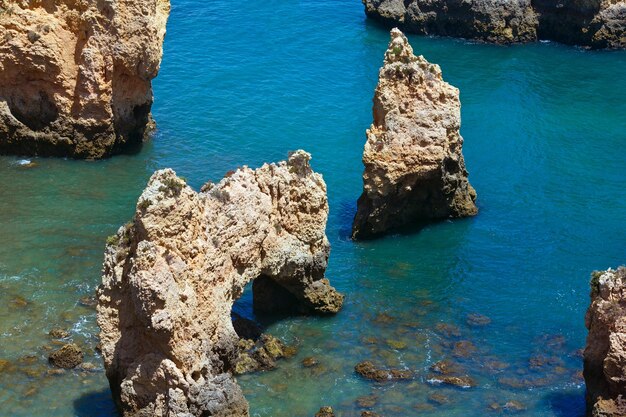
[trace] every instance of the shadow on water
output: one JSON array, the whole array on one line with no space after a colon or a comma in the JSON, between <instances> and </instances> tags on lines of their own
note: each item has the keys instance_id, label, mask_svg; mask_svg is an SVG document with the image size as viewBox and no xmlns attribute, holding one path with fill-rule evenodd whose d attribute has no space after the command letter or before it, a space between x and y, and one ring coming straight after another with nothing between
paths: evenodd
<instances>
[{"instance_id":1,"label":"shadow on water","mask_svg":"<svg viewBox=\"0 0 626 417\"><path fill-rule=\"evenodd\" d=\"M118 411L113 400L109 389L104 389L104 390L88 393L80 397L74 401L74 413L75 417L121 417L121 415Z\"/></svg>"},{"instance_id":2,"label":"shadow on water","mask_svg":"<svg viewBox=\"0 0 626 417\"><path fill-rule=\"evenodd\" d=\"M550 408L554 411L555 415L561 417L585 417L585 401L584 390L579 389L577 390L554 392L549 394L545 397L545 401L549 404Z\"/></svg>"},{"instance_id":3,"label":"shadow on water","mask_svg":"<svg viewBox=\"0 0 626 417\"><path fill-rule=\"evenodd\" d=\"M352 226L354 218L356 211L356 200L359 196L355 196L354 200L347 200L343 201L339 204L340 208L338 212L339 229L338 232L339 238L343 240L350 240L352 235Z\"/></svg>"}]
</instances>

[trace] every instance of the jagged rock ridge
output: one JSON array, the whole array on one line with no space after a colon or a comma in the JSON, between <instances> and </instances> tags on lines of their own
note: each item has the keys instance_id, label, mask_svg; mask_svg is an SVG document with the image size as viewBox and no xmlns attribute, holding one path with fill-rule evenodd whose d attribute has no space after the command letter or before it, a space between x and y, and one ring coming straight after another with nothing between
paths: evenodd
<instances>
[{"instance_id":1,"label":"jagged rock ridge","mask_svg":"<svg viewBox=\"0 0 626 417\"><path fill-rule=\"evenodd\" d=\"M109 239L105 254L102 285L98 288L98 323L101 329L102 354L113 394L126 416L248 416L248 405L231 374L238 352L238 338L231 321L231 307L249 281L260 279L273 285L262 285L263 297L254 303L266 310L282 310L286 305L310 313L336 313L340 308L344 298L324 279L330 248L325 232L328 210L326 187L321 175L313 172L309 164L310 154L298 150L285 162L264 165L256 170L242 167L216 184L207 183L197 194L169 169L155 172L139 199L133 221L120 229L115 237Z\"/></svg>"},{"instance_id":2,"label":"jagged rock ridge","mask_svg":"<svg viewBox=\"0 0 626 417\"><path fill-rule=\"evenodd\" d=\"M151 122L150 112L153 99L151 81L158 73L162 55L162 47L170 5L169 0L110 0L106 1L74 0L0 0L0 154L67 156L78 158L99 158L111 155L142 141Z\"/></svg>"},{"instance_id":3,"label":"jagged rock ridge","mask_svg":"<svg viewBox=\"0 0 626 417\"><path fill-rule=\"evenodd\" d=\"M407 38L396 28L391 33L391 41L385 55L384 64L379 73L379 82L375 93L373 110L374 122L368 130L363 156L365 168L363 176L364 191L359 200L353 227L353 238L370 238L392 230L415 226L431 220L474 215L478 212L475 204L476 194L467 179L467 172L462 152L463 139L460 134L460 111L459 90L444 81L439 66L428 62L421 56L415 56Z\"/></svg>"},{"instance_id":4,"label":"jagged rock ridge","mask_svg":"<svg viewBox=\"0 0 626 417\"><path fill-rule=\"evenodd\" d=\"M584 356L584 375L587 391L587 403L588 415L595 417L621 417L626 416L626 267L622 266L616 270L610 270L593 273L591 283L591 303L585 318L585 324L589 331Z\"/></svg>"},{"instance_id":5,"label":"jagged rock ridge","mask_svg":"<svg viewBox=\"0 0 626 417\"><path fill-rule=\"evenodd\" d=\"M532 42L540 39L551 40L568 44L585 46L597 49L604 48L626 48L626 0L586 0L566 1L542 0L362 0L368 16L392 26L398 26L411 33L458 37L497 43L511 43Z\"/></svg>"}]
</instances>

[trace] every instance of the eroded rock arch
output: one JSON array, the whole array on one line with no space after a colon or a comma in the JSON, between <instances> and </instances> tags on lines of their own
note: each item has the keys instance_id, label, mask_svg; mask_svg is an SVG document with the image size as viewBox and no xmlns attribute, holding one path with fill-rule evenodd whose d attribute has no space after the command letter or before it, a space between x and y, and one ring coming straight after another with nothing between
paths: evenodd
<instances>
[{"instance_id":1,"label":"eroded rock arch","mask_svg":"<svg viewBox=\"0 0 626 417\"><path fill-rule=\"evenodd\" d=\"M324 279L330 248L325 232L328 210L326 187L321 175L311 171L308 152L298 151L291 154L287 162L267 164L255 170L243 167L216 184L207 183L198 194L170 169L155 172L139 199L133 221L124 226L108 241L103 268L103 281L98 291L98 321L106 370L114 396L125 415L176 416L248 416L248 405L230 373L238 339L231 321L231 308L247 283L260 276L274 284L274 289L263 293L265 301L278 288L289 293L301 311L315 313L336 313L341 307L344 298Z\"/></svg>"}]
</instances>

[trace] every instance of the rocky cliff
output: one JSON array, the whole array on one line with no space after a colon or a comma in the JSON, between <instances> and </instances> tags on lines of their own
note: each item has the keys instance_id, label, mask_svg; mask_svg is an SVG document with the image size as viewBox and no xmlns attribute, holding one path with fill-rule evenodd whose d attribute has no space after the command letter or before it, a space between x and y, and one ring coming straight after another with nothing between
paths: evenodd
<instances>
[{"instance_id":1,"label":"rocky cliff","mask_svg":"<svg viewBox=\"0 0 626 417\"><path fill-rule=\"evenodd\" d=\"M150 123L152 96L151 80L157 75L161 60L164 35L170 8L169 0L113 0L103 1L81 0L0 0L0 154L69 156L79 158L100 158L119 152L124 148L141 142Z\"/></svg>"},{"instance_id":2,"label":"rocky cliff","mask_svg":"<svg viewBox=\"0 0 626 417\"><path fill-rule=\"evenodd\" d=\"M393 26L399 26L412 33L458 37L497 43L509 43L530 42L542 39L595 48L626 48L626 2L622 0L571 0L567 1L545 0L364 0L366 15Z\"/></svg>"},{"instance_id":3,"label":"rocky cliff","mask_svg":"<svg viewBox=\"0 0 626 417\"><path fill-rule=\"evenodd\" d=\"M595 417L621 417L626 416L626 267L621 267L616 270L610 270L593 273L591 283L591 304L587 312L585 320L589 331L584 356L584 375L587 391L587 403L588 415Z\"/></svg>"},{"instance_id":4,"label":"rocky cliff","mask_svg":"<svg viewBox=\"0 0 626 417\"><path fill-rule=\"evenodd\" d=\"M385 55L384 64L379 73L379 82L375 92L373 110L374 122L367 131L367 140L364 148L363 161L365 168L363 176L364 191L359 200L353 227L353 238L369 238L391 230L414 226L431 220L474 215L478 212L475 203L476 194L468 181L462 150L463 139L460 134L460 111L459 90L444 81L439 66L429 63L422 56L416 57L407 39L397 28L391 31L391 41Z\"/></svg>"},{"instance_id":5,"label":"rocky cliff","mask_svg":"<svg viewBox=\"0 0 626 417\"><path fill-rule=\"evenodd\" d=\"M328 210L325 184L321 176L310 169L310 155L301 150L291 154L287 162L265 165L255 170L244 167L228 175L217 184L207 183L197 194L170 169L156 171L139 199L133 221L119 229L116 236L109 238L105 254L102 285L98 289L98 322L106 371L114 396L126 416L188 417L193 416L248 416L248 406L231 373L238 354L238 339L231 320L231 307L251 280L260 280L263 284L253 288L254 306L266 311L293 309L307 313L336 313L341 307L344 297L336 292L324 276L330 249L325 232Z\"/></svg>"}]
</instances>

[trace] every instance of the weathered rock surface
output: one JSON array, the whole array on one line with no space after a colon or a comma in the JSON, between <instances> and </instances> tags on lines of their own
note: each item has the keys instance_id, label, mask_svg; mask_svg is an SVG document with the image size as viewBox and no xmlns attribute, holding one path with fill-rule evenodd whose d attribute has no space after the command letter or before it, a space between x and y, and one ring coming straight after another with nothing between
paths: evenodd
<instances>
[{"instance_id":1,"label":"weathered rock surface","mask_svg":"<svg viewBox=\"0 0 626 417\"><path fill-rule=\"evenodd\" d=\"M409 32L421 34L459 37L503 44L512 43L531 42L542 39L595 48L626 48L626 2L622 0L581 0L567 1L545 0L362 0L368 16L392 26L398 26Z\"/></svg>"},{"instance_id":2,"label":"weathered rock surface","mask_svg":"<svg viewBox=\"0 0 626 417\"><path fill-rule=\"evenodd\" d=\"M77 0L0 0L0 154L69 156L79 158L100 158L119 152L125 147L141 142L151 121L150 112L153 99L151 81L158 73L162 55L162 45L170 7L169 0L109 0L105 1Z\"/></svg>"},{"instance_id":3,"label":"weathered rock surface","mask_svg":"<svg viewBox=\"0 0 626 417\"><path fill-rule=\"evenodd\" d=\"M587 391L587 404L588 414L597 417L601 416L606 417L626 416L626 267L621 267L616 270L610 270L592 273L591 288L591 304L587 312L585 320L589 331L584 356L584 375Z\"/></svg>"},{"instance_id":4,"label":"weathered rock surface","mask_svg":"<svg viewBox=\"0 0 626 417\"><path fill-rule=\"evenodd\" d=\"M239 169L216 184L208 183L197 194L169 169L156 171L139 200L133 221L120 229L115 238L109 239L105 254L102 285L98 289L98 321L106 372L115 398L126 416L188 417L193 416L249 416L248 406L231 373L240 350L231 319L232 304L242 293L247 283L259 277L271 280L282 290L276 293L305 313L335 313L341 308L343 298L324 277L330 249L325 230L328 212L326 186L321 176L310 169L310 154L297 150L286 162L267 164L255 170L246 167ZM268 308L282 306L274 301Z\"/></svg>"},{"instance_id":5,"label":"weathered rock surface","mask_svg":"<svg viewBox=\"0 0 626 417\"><path fill-rule=\"evenodd\" d=\"M319 411L315 414L315 417L335 417L335 414L332 408L333 407L325 406L323 407L321 407Z\"/></svg>"},{"instance_id":6,"label":"weathered rock surface","mask_svg":"<svg viewBox=\"0 0 626 417\"><path fill-rule=\"evenodd\" d=\"M385 369L376 367L371 361L365 361L358 363L355 367L355 372L364 378L380 382L386 381L403 380L411 379L413 375L412 371L401 369Z\"/></svg>"},{"instance_id":7,"label":"weathered rock surface","mask_svg":"<svg viewBox=\"0 0 626 417\"><path fill-rule=\"evenodd\" d=\"M238 344L239 352L238 356L233 362L232 373L236 375L260 371L270 370L276 368L276 361L279 359L292 356L296 353L296 349L286 345L274 336L263 334L257 339L240 339Z\"/></svg>"},{"instance_id":8,"label":"weathered rock surface","mask_svg":"<svg viewBox=\"0 0 626 417\"><path fill-rule=\"evenodd\" d=\"M475 204L476 194L467 179L467 172L462 152L463 139L460 134L460 105L458 89L443 81L441 70L438 65L431 64L421 56L415 56L407 38L396 28L391 33L391 41L385 55L384 64L379 73L379 82L375 93L373 110L374 122L367 131L367 141L364 148L363 161L365 168L363 176L364 191L358 201L357 211L353 225L353 238L371 238L391 230L419 225L432 220L474 215L478 212Z\"/></svg>"},{"instance_id":9,"label":"weathered rock surface","mask_svg":"<svg viewBox=\"0 0 626 417\"><path fill-rule=\"evenodd\" d=\"M82 363L84 358L84 354L78 346L74 344L67 344L58 350L52 353L49 357L49 362L53 365L62 368L70 369L76 367Z\"/></svg>"}]
</instances>

